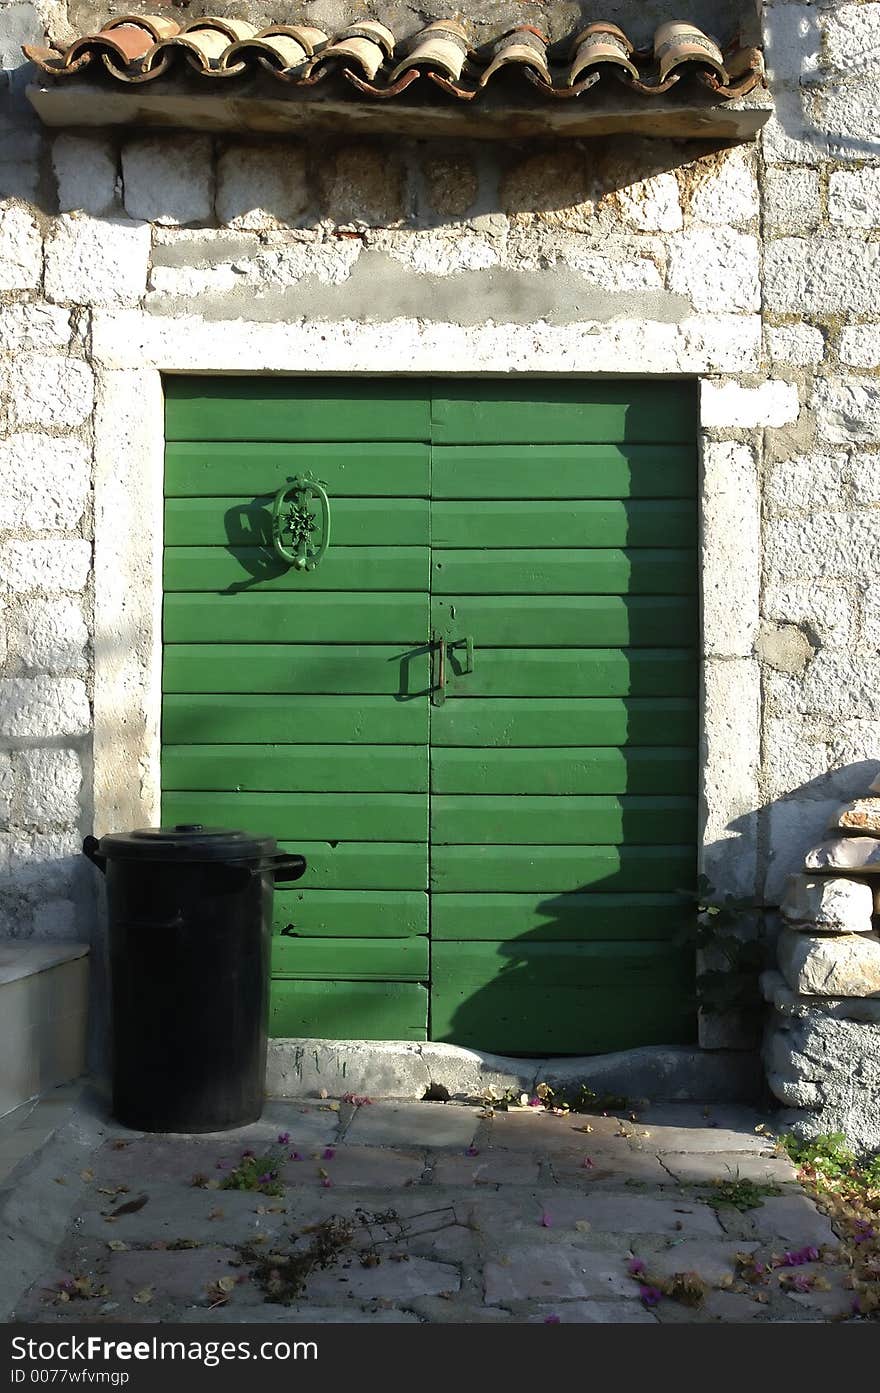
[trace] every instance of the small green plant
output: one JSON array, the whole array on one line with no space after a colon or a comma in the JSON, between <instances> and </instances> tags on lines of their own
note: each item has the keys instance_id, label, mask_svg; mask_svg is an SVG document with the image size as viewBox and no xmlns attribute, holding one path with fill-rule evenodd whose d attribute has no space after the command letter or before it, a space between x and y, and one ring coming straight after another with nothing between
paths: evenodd
<instances>
[{"instance_id":1,"label":"small green plant","mask_svg":"<svg viewBox=\"0 0 880 1393\"><path fill-rule=\"evenodd\" d=\"M270 1196L281 1196L284 1192L284 1186L279 1178L281 1159L277 1154L269 1153L262 1155L257 1155L249 1151L244 1151L239 1162L222 1180L219 1188L226 1190L251 1191Z\"/></svg>"},{"instance_id":2,"label":"small green plant","mask_svg":"<svg viewBox=\"0 0 880 1393\"><path fill-rule=\"evenodd\" d=\"M707 1014L735 1012L757 1015L764 1009L759 983L760 974L768 965L767 947L762 930L766 907L758 900L718 894L706 876L699 876L695 892L680 891L695 904L696 913L676 937L678 945L689 944L702 952L706 964L696 977L696 995L700 1009Z\"/></svg>"},{"instance_id":3,"label":"small green plant","mask_svg":"<svg viewBox=\"0 0 880 1393\"><path fill-rule=\"evenodd\" d=\"M798 1167L816 1177L825 1180L837 1180L851 1174L856 1166L856 1158L842 1132L821 1135L811 1140L802 1140L791 1134L784 1134L779 1139L780 1144ZM876 1157L872 1165L877 1166Z\"/></svg>"},{"instance_id":4,"label":"small green plant","mask_svg":"<svg viewBox=\"0 0 880 1393\"><path fill-rule=\"evenodd\" d=\"M713 1181L712 1193L706 1198L705 1203L714 1208L731 1207L743 1212L760 1207L767 1196L777 1196L782 1193L779 1186L769 1183L756 1182L750 1179L742 1178L737 1174L733 1179Z\"/></svg>"}]
</instances>

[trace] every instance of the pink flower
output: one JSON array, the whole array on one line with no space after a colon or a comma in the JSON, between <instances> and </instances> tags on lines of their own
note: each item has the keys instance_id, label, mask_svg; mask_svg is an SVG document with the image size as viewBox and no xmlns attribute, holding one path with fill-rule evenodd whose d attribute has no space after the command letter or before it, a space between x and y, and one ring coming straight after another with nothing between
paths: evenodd
<instances>
[{"instance_id":1,"label":"pink flower","mask_svg":"<svg viewBox=\"0 0 880 1393\"><path fill-rule=\"evenodd\" d=\"M291 1140L291 1133L285 1131L278 1134L277 1140L280 1145L288 1145Z\"/></svg>"},{"instance_id":2,"label":"pink flower","mask_svg":"<svg viewBox=\"0 0 880 1393\"><path fill-rule=\"evenodd\" d=\"M322 1155L322 1159L327 1160L332 1160L335 1156L335 1147L329 1146L324 1149Z\"/></svg>"},{"instance_id":3,"label":"pink flower","mask_svg":"<svg viewBox=\"0 0 880 1393\"><path fill-rule=\"evenodd\" d=\"M474 1157L479 1155L479 1149L475 1145L471 1144L466 1150L466 1155L470 1157Z\"/></svg>"},{"instance_id":4,"label":"pink flower","mask_svg":"<svg viewBox=\"0 0 880 1393\"><path fill-rule=\"evenodd\" d=\"M294 1162L302 1160L302 1156L297 1151L293 1151L289 1153L289 1160Z\"/></svg>"},{"instance_id":5,"label":"pink flower","mask_svg":"<svg viewBox=\"0 0 880 1393\"><path fill-rule=\"evenodd\" d=\"M332 1183L329 1177L324 1177L321 1181L322 1188L331 1188Z\"/></svg>"},{"instance_id":6,"label":"pink flower","mask_svg":"<svg viewBox=\"0 0 880 1393\"><path fill-rule=\"evenodd\" d=\"M561 1323L561 1317L557 1314L549 1314L544 1319L544 1324L556 1324Z\"/></svg>"},{"instance_id":7,"label":"pink flower","mask_svg":"<svg viewBox=\"0 0 880 1393\"><path fill-rule=\"evenodd\" d=\"M541 1226L547 1228L552 1227L552 1218L545 1210L541 1217Z\"/></svg>"},{"instance_id":8,"label":"pink flower","mask_svg":"<svg viewBox=\"0 0 880 1393\"><path fill-rule=\"evenodd\" d=\"M627 1271L630 1276L635 1276L639 1275L645 1271L645 1263L641 1258L633 1257L627 1262Z\"/></svg>"},{"instance_id":9,"label":"pink flower","mask_svg":"<svg viewBox=\"0 0 880 1393\"><path fill-rule=\"evenodd\" d=\"M533 1096L529 1101L528 1107L542 1107L542 1101L538 1096Z\"/></svg>"},{"instance_id":10,"label":"pink flower","mask_svg":"<svg viewBox=\"0 0 880 1393\"><path fill-rule=\"evenodd\" d=\"M582 1163L582 1168L590 1169L594 1168L594 1162L590 1156L585 1156L585 1157Z\"/></svg>"},{"instance_id":11,"label":"pink flower","mask_svg":"<svg viewBox=\"0 0 880 1393\"><path fill-rule=\"evenodd\" d=\"M811 1277L807 1274L798 1274L792 1280L791 1285L798 1293L807 1293L812 1289L813 1281Z\"/></svg>"},{"instance_id":12,"label":"pink flower","mask_svg":"<svg viewBox=\"0 0 880 1393\"><path fill-rule=\"evenodd\" d=\"M662 1298L662 1293L657 1287L656 1286L640 1286L640 1297L644 1306L650 1308L656 1306Z\"/></svg>"}]
</instances>

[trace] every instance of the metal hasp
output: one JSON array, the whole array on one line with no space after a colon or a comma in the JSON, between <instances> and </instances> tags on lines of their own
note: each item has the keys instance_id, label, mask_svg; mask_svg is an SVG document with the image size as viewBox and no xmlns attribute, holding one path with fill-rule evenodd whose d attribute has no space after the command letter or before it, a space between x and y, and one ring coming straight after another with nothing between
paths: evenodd
<instances>
[{"instance_id":1,"label":"metal hasp","mask_svg":"<svg viewBox=\"0 0 880 1393\"><path fill-rule=\"evenodd\" d=\"M446 698L447 660L455 650L464 649L463 659L457 657L455 663L461 676L474 672L474 638L469 635L460 639L450 640L435 633L432 639L432 675L431 700L433 705L442 705Z\"/></svg>"},{"instance_id":2,"label":"metal hasp","mask_svg":"<svg viewBox=\"0 0 880 1393\"><path fill-rule=\"evenodd\" d=\"M274 551L280 560L300 571L313 571L319 564L329 547L331 530L330 504L325 485L308 472L292 478L277 491L272 510L272 539ZM320 506L320 541L318 546L312 546L312 539L319 521L309 505L309 499L316 499Z\"/></svg>"}]
</instances>

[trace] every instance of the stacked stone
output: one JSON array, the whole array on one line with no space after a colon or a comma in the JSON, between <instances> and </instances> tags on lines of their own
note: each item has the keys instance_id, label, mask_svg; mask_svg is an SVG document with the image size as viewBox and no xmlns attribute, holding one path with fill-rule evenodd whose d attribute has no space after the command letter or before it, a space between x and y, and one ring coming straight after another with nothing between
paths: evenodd
<instances>
[{"instance_id":1,"label":"stacked stone","mask_svg":"<svg viewBox=\"0 0 880 1393\"><path fill-rule=\"evenodd\" d=\"M781 906L782 926L777 948L779 971L764 974L765 996L775 1008L764 1051L770 1087L777 1097L799 1110L789 1121L802 1135L841 1130L863 1151L880 1147L880 937L875 928L875 914L880 911L880 777L871 785L870 796L846 804L832 817L823 840L805 855L805 873L789 877Z\"/></svg>"}]
</instances>

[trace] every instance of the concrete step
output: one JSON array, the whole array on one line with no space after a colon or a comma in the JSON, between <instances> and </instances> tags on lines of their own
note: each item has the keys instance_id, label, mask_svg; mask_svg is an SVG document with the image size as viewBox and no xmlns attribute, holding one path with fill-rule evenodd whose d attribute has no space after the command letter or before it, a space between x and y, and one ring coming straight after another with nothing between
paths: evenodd
<instances>
[{"instance_id":1,"label":"concrete step","mask_svg":"<svg viewBox=\"0 0 880 1393\"><path fill-rule=\"evenodd\" d=\"M80 1076L84 1072L88 1005L88 944L72 942L4 941L0 943L0 1059L4 1060L0 1077L0 1118L54 1088Z\"/></svg>"}]
</instances>

